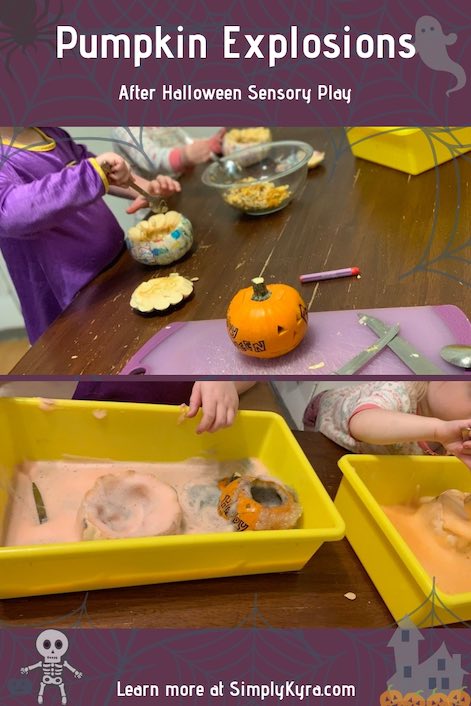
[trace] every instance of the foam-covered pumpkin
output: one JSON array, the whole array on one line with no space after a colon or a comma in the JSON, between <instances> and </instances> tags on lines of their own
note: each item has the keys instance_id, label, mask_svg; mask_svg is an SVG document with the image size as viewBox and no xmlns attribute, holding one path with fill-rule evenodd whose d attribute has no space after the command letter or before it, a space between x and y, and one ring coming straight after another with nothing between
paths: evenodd
<instances>
[{"instance_id":1,"label":"foam-covered pumpkin","mask_svg":"<svg viewBox=\"0 0 471 706\"><path fill-rule=\"evenodd\" d=\"M193 230L190 221L180 213L172 210L165 213L158 213L130 228L126 238L126 243L134 259L143 264L150 265L168 265L183 257L190 249L193 243Z\"/></svg>"},{"instance_id":2,"label":"foam-covered pumpkin","mask_svg":"<svg viewBox=\"0 0 471 706\"><path fill-rule=\"evenodd\" d=\"M251 287L240 290L231 301L227 313L227 329L230 337L236 347L245 355L261 358L272 358L281 356L291 351L302 341L307 329L308 318L306 305L295 288L284 284L274 284L266 285L263 278L254 278Z\"/></svg>"},{"instance_id":3,"label":"foam-covered pumpkin","mask_svg":"<svg viewBox=\"0 0 471 706\"><path fill-rule=\"evenodd\" d=\"M438 691L434 690L428 697L426 701L426 706L449 706L449 700L447 695Z\"/></svg>"},{"instance_id":4,"label":"foam-covered pumpkin","mask_svg":"<svg viewBox=\"0 0 471 706\"><path fill-rule=\"evenodd\" d=\"M380 695L380 706L401 706L403 696L401 692L392 688L392 685L388 685L388 689Z\"/></svg>"},{"instance_id":5,"label":"foam-covered pumpkin","mask_svg":"<svg viewBox=\"0 0 471 706\"><path fill-rule=\"evenodd\" d=\"M463 689L455 689L449 692L448 696L449 706L471 706L471 696L465 691L466 687L461 688Z\"/></svg>"},{"instance_id":6,"label":"foam-covered pumpkin","mask_svg":"<svg viewBox=\"0 0 471 706\"><path fill-rule=\"evenodd\" d=\"M422 696L420 690L415 692L409 692L405 694L401 703L401 706L425 706L426 702L425 698Z\"/></svg>"},{"instance_id":7,"label":"foam-covered pumpkin","mask_svg":"<svg viewBox=\"0 0 471 706\"><path fill-rule=\"evenodd\" d=\"M179 304L193 293L193 283L176 273L172 273L167 277L158 277L142 283L134 291L131 297L130 304L133 310L142 314L151 314L164 311L171 307Z\"/></svg>"}]
</instances>

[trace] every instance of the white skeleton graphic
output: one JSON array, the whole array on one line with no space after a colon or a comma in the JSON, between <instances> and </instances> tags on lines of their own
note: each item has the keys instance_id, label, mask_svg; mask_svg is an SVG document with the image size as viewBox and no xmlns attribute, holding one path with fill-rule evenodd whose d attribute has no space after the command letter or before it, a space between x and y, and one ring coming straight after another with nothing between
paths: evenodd
<instances>
[{"instance_id":1,"label":"white skeleton graphic","mask_svg":"<svg viewBox=\"0 0 471 706\"><path fill-rule=\"evenodd\" d=\"M38 704L43 704L43 696L46 685L54 685L59 687L61 695L61 702L63 705L67 704L67 698L64 683L62 677L63 667L65 667L73 673L76 678L81 679L82 673L74 668L65 660L61 663L61 657L67 652L68 646L68 638L61 632L54 629L43 630L36 640L36 649L44 659L30 666L21 668L21 674L26 674L30 671L42 667L43 673L37 698Z\"/></svg>"}]
</instances>

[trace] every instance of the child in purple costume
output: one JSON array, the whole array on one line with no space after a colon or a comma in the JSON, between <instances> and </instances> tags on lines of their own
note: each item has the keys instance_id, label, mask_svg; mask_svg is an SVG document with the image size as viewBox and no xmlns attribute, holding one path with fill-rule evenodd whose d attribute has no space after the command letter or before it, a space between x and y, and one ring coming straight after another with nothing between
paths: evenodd
<instances>
[{"instance_id":1,"label":"child in purple costume","mask_svg":"<svg viewBox=\"0 0 471 706\"><path fill-rule=\"evenodd\" d=\"M122 250L124 242L123 230L102 198L106 192L134 200L127 212L133 213L148 203L127 188L131 174L129 166L123 158L113 153L106 153L95 157L84 146L76 144L68 133L58 128L7 128L0 128L0 247L19 298L29 338L33 343L70 303L78 291L112 263ZM135 181L150 193L166 197L180 190L180 185L168 177L161 176L149 181L135 175ZM105 163L110 166L106 174L103 168Z\"/></svg>"}]
</instances>

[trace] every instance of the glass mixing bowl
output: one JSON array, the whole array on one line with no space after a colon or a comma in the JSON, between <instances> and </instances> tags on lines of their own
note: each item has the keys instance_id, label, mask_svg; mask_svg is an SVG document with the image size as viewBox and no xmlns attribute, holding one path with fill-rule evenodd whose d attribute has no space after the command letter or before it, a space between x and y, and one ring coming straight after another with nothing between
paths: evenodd
<instances>
[{"instance_id":1,"label":"glass mixing bowl","mask_svg":"<svg viewBox=\"0 0 471 706\"><path fill-rule=\"evenodd\" d=\"M251 215L265 215L282 209L300 192L305 183L308 170L307 164L313 152L313 148L306 143L298 141L277 141L279 142L264 143L234 152L231 155L218 160L209 165L202 174L203 183L218 190L226 203L244 213Z\"/></svg>"}]
</instances>

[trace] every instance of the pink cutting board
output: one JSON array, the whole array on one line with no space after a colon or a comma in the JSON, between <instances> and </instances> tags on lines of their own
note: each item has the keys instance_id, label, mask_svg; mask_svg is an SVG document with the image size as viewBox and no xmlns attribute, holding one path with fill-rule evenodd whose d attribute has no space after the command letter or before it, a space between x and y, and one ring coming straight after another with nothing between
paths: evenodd
<instances>
[{"instance_id":1,"label":"pink cutting board","mask_svg":"<svg viewBox=\"0 0 471 706\"><path fill-rule=\"evenodd\" d=\"M358 353L373 344L378 338L367 326L359 324L357 311L310 312L308 331L302 343L292 352L279 358L263 360L248 357L240 353L231 341L227 333L225 319L184 322L171 324L160 331L137 352L122 370L121 375L139 371L144 374L195 377L216 376L292 376L327 375L333 373ZM459 375L466 371L450 365L440 358L439 351L445 345L454 343L471 344L471 323L459 308L450 305L362 310L389 325L400 324L399 335L405 339L419 352L441 369L444 374ZM377 376L414 374L389 348L385 348L356 374Z\"/></svg>"}]
</instances>

